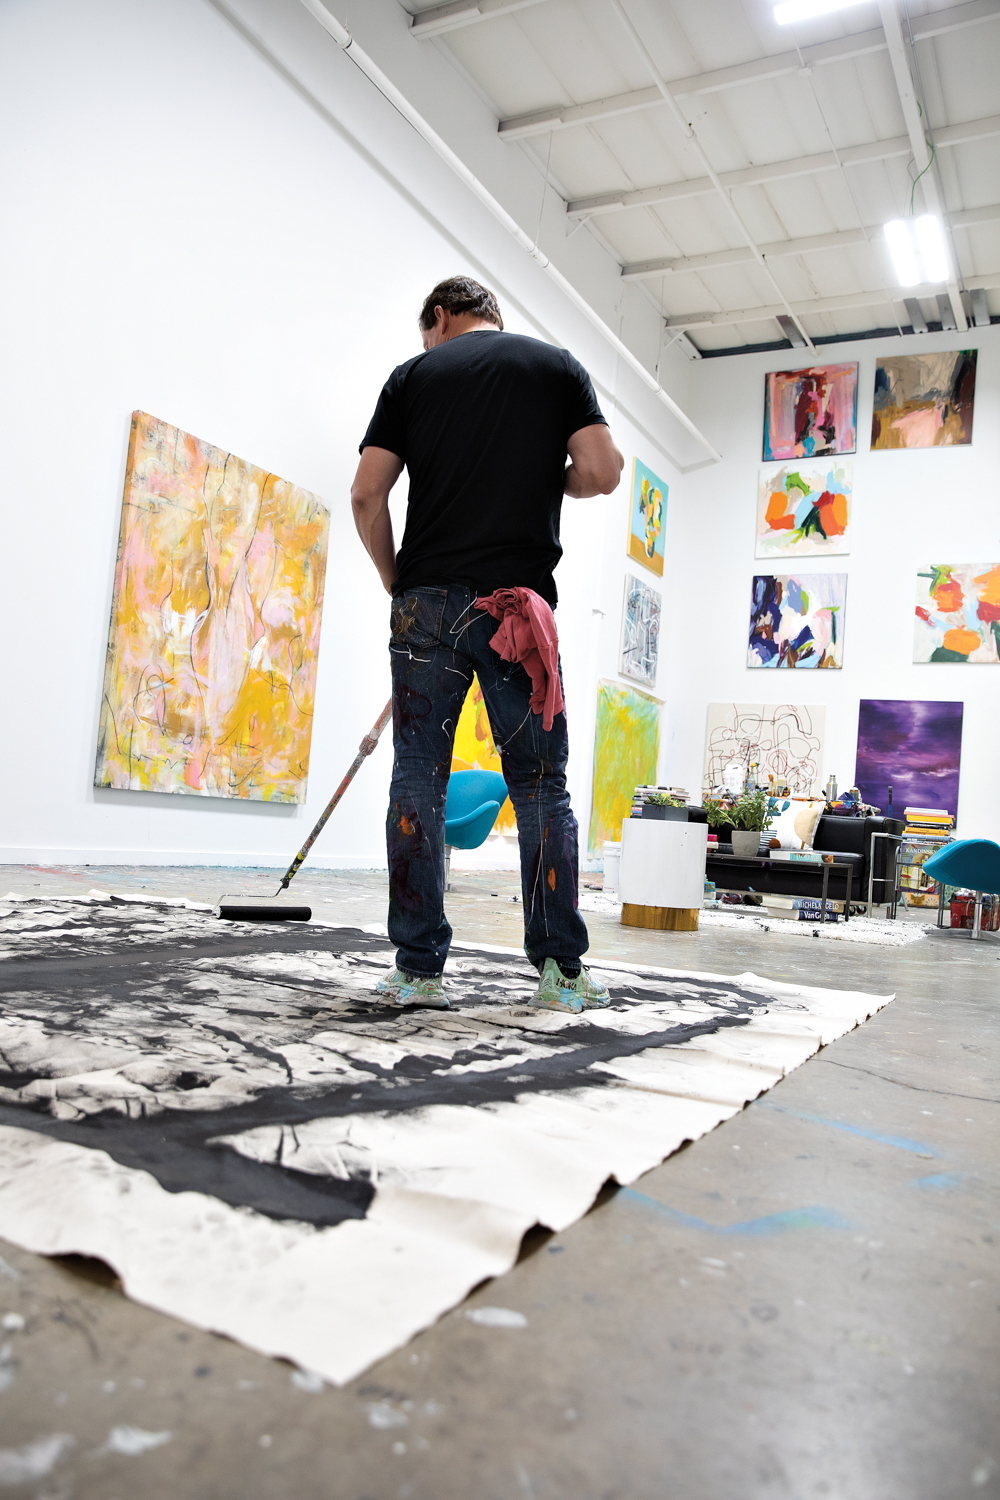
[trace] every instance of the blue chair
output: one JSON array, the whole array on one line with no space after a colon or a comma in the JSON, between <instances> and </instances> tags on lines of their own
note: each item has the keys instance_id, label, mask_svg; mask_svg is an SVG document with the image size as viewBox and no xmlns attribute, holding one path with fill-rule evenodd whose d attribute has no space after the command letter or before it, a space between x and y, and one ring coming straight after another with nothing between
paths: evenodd
<instances>
[{"instance_id":1,"label":"blue chair","mask_svg":"<svg viewBox=\"0 0 1000 1500\"><path fill-rule=\"evenodd\" d=\"M943 926L944 886L962 887L975 891L975 913L971 937L978 939L981 935L981 910L983 893L1000 893L1000 844L984 839L954 840L925 862L923 869L941 888L938 912L938 925Z\"/></svg>"},{"instance_id":2,"label":"blue chair","mask_svg":"<svg viewBox=\"0 0 1000 1500\"><path fill-rule=\"evenodd\" d=\"M471 849L481 846L493 828L502 806L508 795L506 783L500 773L478 769L452 772L447 790L445 831L446 861L446 888L450 888L450 861L452 848Z\"/></svg>"}]
</instances>

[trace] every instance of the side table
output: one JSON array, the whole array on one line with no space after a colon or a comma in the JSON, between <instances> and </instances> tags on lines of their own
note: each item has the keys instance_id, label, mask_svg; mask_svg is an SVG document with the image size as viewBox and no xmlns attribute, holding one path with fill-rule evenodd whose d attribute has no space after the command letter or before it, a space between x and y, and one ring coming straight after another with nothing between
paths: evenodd
<instances>
[{"instance_id":1,"label":"side table","mask_svg":"<svg viewBox=\"0 0 1000 1500\"><path fill-rule=\"evenodd\" d=\"M704 892L708 828L706 823L697 823L628 818L623 821L619 891L622 901L621 924L669 931L696 931Z\"/></svg>"}]
</instances>

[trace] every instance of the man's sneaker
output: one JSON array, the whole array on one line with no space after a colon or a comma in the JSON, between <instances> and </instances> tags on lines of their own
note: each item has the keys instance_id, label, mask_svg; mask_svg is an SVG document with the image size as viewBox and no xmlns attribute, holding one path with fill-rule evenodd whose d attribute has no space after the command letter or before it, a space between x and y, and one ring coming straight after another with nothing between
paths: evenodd
<instances>
[{"instance_id":1,"label":"man's sneaker","mask_svg":"<svg viewBox=\"0 0 1000 1500\"><path fill-rule=\"evenodd\" d=\"M587 967L581 965L581 971L579 977L574 981L578 988L578 992L582 995L584 1008L605 1008L610 1006L611 1000L610 992L605 985L594 979Z\"/></svg>"},{"instance_id":2,"label":"man's sneaker","mask_svg":"<svg viewBox=\"0 0 1000 1500\"><path fill-rule=\"evenodd\" d=\"M529 1003L532 1007L549 1009L566 1013L578 1014L585 1008L587 989L586 971L581 968L581 974L575 978L568 978L563 974L554 958L549 957L544 960L540 973L537 991ZM589 1002L594 1003L610 1003L610 998L605 990L605 1002Z\"/></svg>"},{"instance_id":3,"label":"man's sneaker","mask_svg":"<svg viewBox=\"0 0 1000 1500\"><path fill-rule=\"evenodd\" d=\"M428 976L410 975L395 966L389 974L377 982L376 991L385 1003L396 1007L417 1006L442 1009L449 1008L449 1001L444 993L441 976Z\"/></svg>"}]
</instances>

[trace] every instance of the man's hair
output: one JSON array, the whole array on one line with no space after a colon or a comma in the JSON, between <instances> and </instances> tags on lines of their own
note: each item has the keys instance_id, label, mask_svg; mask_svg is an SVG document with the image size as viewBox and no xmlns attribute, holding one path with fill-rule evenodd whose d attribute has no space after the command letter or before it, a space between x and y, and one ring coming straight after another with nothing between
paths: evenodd
<instances>
[{"instance_id":1,"label":"man's hair","mask_svg":"<svg viewBox=\"0 0 1000 1500\"><path fill-rule=\"evenodd\" d=\"M434 310L437 305L454 315L468 313L494 324L502 331L504 326L498 303L492 292L471 278L460 276L455 276L440 282L426 298L419 316L420 327L425 330L433 329L435 322Z\"/></svg>"}]
</instances>

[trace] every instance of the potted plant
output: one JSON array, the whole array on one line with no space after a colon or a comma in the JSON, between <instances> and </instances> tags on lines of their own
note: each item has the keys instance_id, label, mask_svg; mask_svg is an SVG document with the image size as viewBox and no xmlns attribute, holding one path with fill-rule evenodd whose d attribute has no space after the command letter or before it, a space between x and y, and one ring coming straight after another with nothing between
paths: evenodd
<instances>
[{"instance_id":1,"label":"potted plant","mask_svg":"<svg viewBox=\"0 0 1000 1500\"><path fill-rule=\"evenodd\" d=\"M643 809L643 817L654 820L688 821L687 807L682 799L665 792L652 792L646 798Z\"/></svg>"},{"instance_id":2,"label":"potted plant","mask_svg":"<svg viewBox=\"0 0 1000 1500\"><path fill-rule=\"evenodd\" d=\"M754 791L745 790L730 808L730 816L733 823L732 842L734 855L741 858L751 858L757 855L760 843L760 835L773 822L769 809L770 800L766 791L761 788Z\"/></svg>"},{"instance_id":3,"label":"potted plant","mask_svg":"<svg viewBox=\"0 0 1000 1500\"><path fill-rule=\"evenodd\" d=\"M727 828L732 826L733 822L729 803L721 799L715 799L705 798L703 804L706 812L708 825L717 835Z\"/></svg>"}]
</instances>

